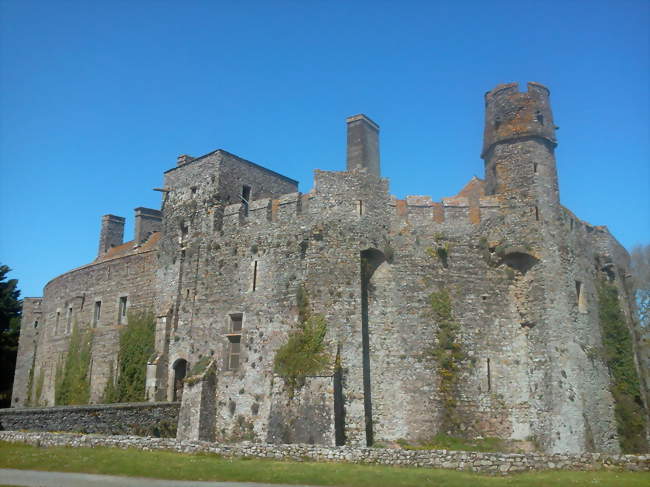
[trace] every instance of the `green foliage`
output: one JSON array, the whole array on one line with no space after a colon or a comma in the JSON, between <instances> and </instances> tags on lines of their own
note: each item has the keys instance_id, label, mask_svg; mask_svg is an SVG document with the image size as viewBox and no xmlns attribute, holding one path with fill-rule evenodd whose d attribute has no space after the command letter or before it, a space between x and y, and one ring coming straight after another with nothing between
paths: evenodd
<instances>
[{"instance_id":1,"label":"green foliage","mask_svg":"<svg viewBox=\"0 0 650 487\"><path fill-rule=\"evenodd\" d=\"M427 253L431 256L437 258L445 268L448 267L448 262L449 254L451 249L451 245L447 242L443 244L439 244L434 248L427 248Z\"/></svg>"},{"instance_id":2,"label":"green foliage","mask_svg":"<svg viewBox=\"0 0 650 487\"><path fill-rule=\"evenodd\" d=\"M488 438L468 439L442 434L437 434L432 438L414 445L409 443L404 440L398 440L398 443L402 448L410 450L434 450L443 449L448 450L467 451L490 452L503 452L509 449L504 439L487 437Z\"/></svg>"},{"instance_id":3,"label":"green foliage","mask_svg":"<svg viewBox=\"0 0 650 487\"><path fill-rule=\"evenodd\" d=\"M20 292L17 288L17 279L12 279L6 280L6 276L11 270L7 265L0 265L0 369L2 372L0 375L0 408L9 407L11 403L11 397L18 344L22 303L19 299Z\"/></svg>"},{"instance_id":4,"label":"green foliage","mask_svg":"<svg viewBox=\"0 0 650 487\"><path fill-rule=\"evenodd\" d=\"M64 362L59 364L57 368L55 392L55 405L71 405L88 404L90 396L90 366L92 343L92 331L87 328L82 331L76 323L73 328ZM37 401L39 397L37 393L36 397Z\"/></svg>"},{"instance_id":5,"label":"green foliage","mask_svg":"<svg viewBox=\"0 0 650 487\"><path fill-rule=\"evenodd\" d=\"M326 353L324 340L327 329L327 325L324 316L317 314L312 315L306 290L300 285L297 295L299 318L299 328L290 334L286 343L280 347L276 353L274 361L274 372L283 377L292 395L294 390L304 384L304 377L311 375L315 375L322 371L329 363L329 358Z\"/></svg>"},{"instance_id":6,"label":"green foliage","mask_svg":"<svg viewBox=\"0 0 650 487\"><path fill-rule=\"evenodd\" d=\"M108 403L121 402L140 402L145 400L146 370L148 359L154 353L155 343L155 320L152 312L134 312L128 314L128 324L121 330L120 339L120 346L118 354L118 374L115 386L108 383L104 393L104 401Z\"/></svg>"},{"instance_id":7,"label":"green foliage","mask_svg":"<svg viewBox=\"0 0 650 487\"><path fill-rule=\"evenodd\" d=\"M615 412L622 451L626 453L641 452L647 451L648 445L645 436L645 413L640 394L640 386L634 359L634 354L631 335L620 307L618 292L616 286L605 281L601 281L598 287L598 298L600 325L602 330L605 359L612 376L611 392L615 400Z\"/></svg>"},{"instance_id":8,"label":"green foliage","mask_svg":"<svg viewBox=\"0 0 650 487\"><path fill-rule=\"evenodd\" d=\"M211 361L211 357L207 356L199 358L199 359L192 367L188 376L189 377L199 375L203 373L207 368Z\"/></svg>"},{"instance_id":9,"label":"green foliage","mask_svg":"<svg viewBox=\"0 0 650 487\"><path fill-rule=\"evenodd\" d=\"M461 346L458 341L459 323L454 320L453 316L451 299L447 290L443 289L431 294L429 298L431 310L438 327L436 336L437 344L431 349L431 354L438 364L438 371L440 379L439 391L442 398L442 423L444 428L449 431L456 431L460 425L460 419L457 413L457 405L456 394L460 364L464 357Z\"/></svg>"}]
</instances>

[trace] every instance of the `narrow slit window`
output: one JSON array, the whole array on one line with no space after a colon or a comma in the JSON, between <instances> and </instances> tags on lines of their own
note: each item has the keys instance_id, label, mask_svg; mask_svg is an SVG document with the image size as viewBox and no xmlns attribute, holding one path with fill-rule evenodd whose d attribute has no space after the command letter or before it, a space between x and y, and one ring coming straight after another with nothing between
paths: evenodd
<instances>
[{"instance_id":1,"label":"narrow slit window","mask_svg":"<svg viewBox=\"0 0 650 487\"><path fill-rule=\"evenodd\" d=\"M128 300L127 296L123 296L119 298L118 317L118 323L123 325L126 321L127 315L127 304Z\"/></svg>"},{"instance_id":2,"label":"narrow slit window","mask_svg":"<svg viewBox=\"0 0 650 487\"><path fill-rule=\"evenodd\" d=\"M248 216L249 212L249 205L251 193L251 187L246 185L245 184L242 188L241 198L243 207L244 216Z\"/></svg>"},{"instance_id":3,"label":"narrow slit window","mask_svg":"<svg viewBox=\"0 0 650 487\"><path fill-rule=\"evenodd\" d=\"M93 321L93 326L97 326L101 318L101 301L96 301L94 306Z\"/></svg>"},{"instance_id":4,"label":"narrow slit window","mask_svg":"<svg viewBox=\"0 0 650 487\"><path fill-rule=\"evenodd\" d=\"M38 323L37 319L34 323L34 328L38 328L39 321Z\"/></svg>"},{"instance_id":5,"label":"narrow slit window","mask_svg":"<svg viewBox=\"0 0 650 487\"><path fill-rule=\"evenodd\" d=\"M587 311L585 295L582 282L576 280L575 283L576 291L576 295L578 310L581 313L586 313Z\"/></svg>"},{"instance_id":6,"label":"narrow slit window","mask_svg":"<svg viewBox=\"0 0 650 487\"><path fill-rule=\"evenodd\" d=\"M491 390L491 367L490 358L487 358L487 382L488 392L492 391Z\"/></svg>"},{"instance_id":7,"label":"narrow slit window","mask_svg":"<svg viewBox=\"0 0 650 487\"><path fill-rule=\"evenodd\" d=\"M539 210L537 206L536 205L534 209L535 213L535 217L536 221L539 221Z\"/></svg>"},{"instance_id":8,"label":"narrow slit window","mask_svg":"<svg viewBox=\"0 0 650 487\"><path fill-rule=\"evenodd\" d=\"M256 291L257 283L258 262L259 261L254 261L253 266L253 273L252 290L253 292Z\"/></svg>"},{"instance_id":9,"label":"narrow slit window","mask_svg":"<svg viewBox=\"0 0 650 487\"><path fill-rule=\"evenodd\" d=\"M66 333L70 333L72 325L72 321L73 309L72 307L68 307L67 313L66 328Z\"/></svg>"},{"instance_id":10,"label":"narrow slit window","mask_svg":"<svg viewBox=\"0 0 650 487\"><path fill-rule=\"evenodd\" d=\"M56 314L55 331L54 329L55 335L59 333L59 329L60 315L61 315L60 311L57 311Z\"/></svg>"},{"instance_id":11,"label":"narrow slit window","mask_svg":"<svg viewBox=\"0 0 650 487\"><path fill-rule=\"evenodd\" d=\"M533 163L533 165L534 173L537 174L538 170L538 163L534 162L536 163Z\"/></svg>"},{"instance_id":12,"label":"narrow slit window","mask_svg":"<svg viewBox=\"0 0 650 487\"><path fill-rule=\"evenodd\" d=\"M363 206L363 202L362 200L358 200L358 204L359 216L363 216L364 209Z\"/></svg>"}]
</instances>

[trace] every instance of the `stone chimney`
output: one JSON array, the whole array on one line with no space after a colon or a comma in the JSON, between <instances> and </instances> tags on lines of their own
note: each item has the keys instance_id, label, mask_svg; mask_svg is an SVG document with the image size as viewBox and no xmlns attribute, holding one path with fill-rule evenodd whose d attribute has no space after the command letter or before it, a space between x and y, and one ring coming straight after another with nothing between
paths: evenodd
<instances>
[{"instance_id":1,"label":"stone chimney","mask_svg":"<svg viewBox=\"0 0 650 487\"><path fill-rule=\"evenodd\" d=\"M347 126L347 170L350 171L365 168L369 174L380 177L379 136L379 126L365 115L361 114L346 118Z\"/></svg>"},{"instance_id":2,"label":"stone chimney","mask_svg":"<svg viewBox=\"0 0 650 487\"><path fill-rule=\"evenodd\" d=\"M111 248L122 244L123 242L125 219L122 217L108 214L103 216L102 219L98 255L100 256L105 253Z\"/></svg>"},{"instance_id":3,"label":"stone chimney","mask_svg":"<svg viewBox=\"0 0 650 487\"><path fill-rule=\"evenodd\" d=\"M161 211L142 207L135 208L135 224L134 237L135 245L139 245L147 240L149 236L153 233L161 230L162 226L162 215Z\"/></svg>"},{"instance_id":4,"label":"stone chimney","mask_svg":"<svg viewBox=\"0 0 650 487\"><path fill-rule=\"evenodd\" d=\"M195 159L193 157L186 154L182 154L178 156L177 161L177 166L181 166L182 165L190 162Z\"/></svg>"}]
</instances>

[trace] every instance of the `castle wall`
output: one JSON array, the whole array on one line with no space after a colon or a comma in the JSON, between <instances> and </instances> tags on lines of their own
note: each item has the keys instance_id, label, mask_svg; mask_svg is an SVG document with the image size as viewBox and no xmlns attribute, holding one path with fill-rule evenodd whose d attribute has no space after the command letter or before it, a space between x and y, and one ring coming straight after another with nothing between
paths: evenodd
<instances>
[{"instance_id":1,"label":"castle wall","mask_svg":"<svg viewBox=\"0 0 650 487\"><path fill-rule=\"evenodd\" d=\"M41 305L42 319L39 323L39 333L35 345L39 350L34 365L32 387L35 395L36 383L42 380L42 395L34 400L40 405L53 405L55 401L55 383L57 366L64 360L73 329L77 325L83 330L91 329L92 343L91 374L91 403L100 402L112 367L116 367L120 328L126 324L126 320L119 324L119 298L126 297L128 311L144 311L153 309L153 281L156 258L155 252L150 249L136 253L87 265L57 277L46 285ZM101 302L100 318L96 323L94 318L96 302ZM27 360L20 350L20 362L24 368ZM26 405L24 394L15 405Z\"/></svg>"},{"instance_id":2,"label":"castle wall","mask_svg":"<svg viewBox=\"0 0 650 487\"><path fill-rule=\"evenodd\" d=\"M37 344L44 324L42 313L42 298L24 298L23 302L21 320L21 326L15 371L12 395L12 406L23 405L27 403L29 396L29 391L33 384L33 366L35 362L38 350Z\"/></svg>"}]
</instances>

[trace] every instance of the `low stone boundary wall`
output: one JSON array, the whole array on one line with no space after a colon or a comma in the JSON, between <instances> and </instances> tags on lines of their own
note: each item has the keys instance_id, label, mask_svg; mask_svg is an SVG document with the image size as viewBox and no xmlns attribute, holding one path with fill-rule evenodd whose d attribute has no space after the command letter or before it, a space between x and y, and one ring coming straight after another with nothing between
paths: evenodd
<instances>
[{"instance_id":1,"label":"low stone boundary wall","mask_svg":"<svg viewBox=\"0 0 650 487\"><path fill-rule=\"evenodd\" d=\"M650 455L561 454L549 455L529 453L520 454L470 452L439 450L409 450L342 446L338 447L297 444L280 445L244 443L227 445L200 441L180 441L169 438L148 438L132 436L111 436L4 431L0 431L0 441L19 442L40 446L95 447L99 446L148 450L167 450L185 453L211 453L227 457L249 457L295 460L333 461L463 470L496 474L503 474L533 470L563 469L568 470L591 470L608 469L642 471L650 471Z\"/></svg>"},{"instance_id":2,"label":"low stone boundary wall","mask_svg":"<svg viewBox=\"0 0 650 487\"><path fill-rule=\"evenodd\" d=\"M178 402L166 403L139 403L31 408L18 408L0 409L0 430L59 431L116 435L120 434L165 437L175 437L180 406Z\"/></svg>"}]
</instances>

